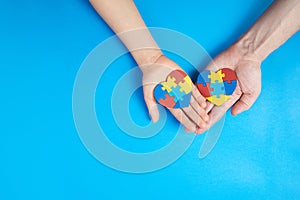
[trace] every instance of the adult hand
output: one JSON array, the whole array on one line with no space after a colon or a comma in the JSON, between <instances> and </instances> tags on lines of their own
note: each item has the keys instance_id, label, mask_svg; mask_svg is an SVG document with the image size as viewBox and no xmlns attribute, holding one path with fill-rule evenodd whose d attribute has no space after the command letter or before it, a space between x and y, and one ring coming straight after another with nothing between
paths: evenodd
<instances>
[{"instance_id":1,"label":"adult hand","mask_svg":"<svg viewBox=\"0 0 300 200\"><path fill-rule=\"evenodd\" d=\"M219 120L226 112L232 106L231 113L233 116L237 115L244 111L248 110L253 104L259 96L261 89L261 61L254 56L249 56L240 52L242 52L237 45L234 45L216 57L206 68L206 70L218 71L220 69L225 67L233 70L236 72L238 81L237 86L234 92L230 98L225 103L220 106L216 106L209 102L206 110L209 114L210 119L209 122L209 126L204 130L197 129L196 133L202 133Z\"/></svg>"},{"instance_id":2,"label":"adult hand","mask_svg":"<svg viewBox=\"0 0 300 200\"><path fill-rule=\"evenodd\" d=\"M153 122L156 122L159 118L159 113L156 101L153 94L154 89L157 84L163 81L165 81L170 72L174 71L179 69L183 71L177 64L169 59L162 54L153 64L147 64L147 66L140 66L143 72L143 84L144 98L148 108L151 117ZM203 130L207 125L209 118L206 112L205 113L206 101L204 97L203 97L194 85L193 86L191 99L189 107L183 108L169 108L170 111L175 117L185 128L185 132L196 132L196 130Z\"/></svg>"}]
</instances>

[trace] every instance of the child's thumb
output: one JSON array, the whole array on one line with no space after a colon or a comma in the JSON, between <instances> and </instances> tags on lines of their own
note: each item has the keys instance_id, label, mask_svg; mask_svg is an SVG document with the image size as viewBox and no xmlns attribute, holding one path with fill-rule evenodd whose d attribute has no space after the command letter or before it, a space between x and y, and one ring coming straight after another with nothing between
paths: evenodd
<instances>
[{"instance_id":1,"label":"child's thumb","mask_svg":"<svg viewBox=\"0 0 300 200\"><path fill-rule=\"evenodd\" d=\"M149 113L150 116L153 123L157 122L159 119L159 113L157 104L154 98L146 98L145 96L145 102L146 102Z\"/></svg>"}]
</instances>

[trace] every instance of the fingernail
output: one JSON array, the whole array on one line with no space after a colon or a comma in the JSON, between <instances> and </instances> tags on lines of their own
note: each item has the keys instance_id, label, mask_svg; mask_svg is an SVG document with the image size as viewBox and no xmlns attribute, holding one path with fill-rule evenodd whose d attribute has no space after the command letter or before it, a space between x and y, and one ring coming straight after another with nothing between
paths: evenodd
<instances>
[{"instance_id":1,"label":"fingernail","mask_svg":"<svg viewBox=\"0 0 300 200\"><path fill-rule=\"evenodd\" d=\"M203 108L206 108L206 103L204 102L202 102L201 105Z\"/></svg>"}]
</instances>

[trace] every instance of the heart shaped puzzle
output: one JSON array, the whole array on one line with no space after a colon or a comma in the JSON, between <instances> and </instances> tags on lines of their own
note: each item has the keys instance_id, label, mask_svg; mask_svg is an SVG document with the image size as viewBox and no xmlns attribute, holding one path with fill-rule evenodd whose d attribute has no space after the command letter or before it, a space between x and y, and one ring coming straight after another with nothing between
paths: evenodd
<instances>
[{"instance_id":1,"label":"heart shaped puzzle","mask_svg":"<svg viewBox=\"0 0 300 200\"><path fill-rule=\"evenodd\" d=\"M223 68L215 72L206 70L200 73L197 80L197 87L201 94L209 101L218 106L222 105L233 93L237 85L237 78L236 73L232 70L228 68Z\"/></svg>"},{"instance_id":2,"label":"heart shaped puzzle","mask_svg":"<svg viewBox=\"0 0 300 200\"><path fill-rule=\"evenodd\" d=\"M187 107L189 106L192 92L192 82L188 75L184 72L181 70L175 70L170 73L167 77L166 81L160 83L155 87L154 92L154 96L158 103L168 108L182 108Z\"/></svg>"}]
</instances>

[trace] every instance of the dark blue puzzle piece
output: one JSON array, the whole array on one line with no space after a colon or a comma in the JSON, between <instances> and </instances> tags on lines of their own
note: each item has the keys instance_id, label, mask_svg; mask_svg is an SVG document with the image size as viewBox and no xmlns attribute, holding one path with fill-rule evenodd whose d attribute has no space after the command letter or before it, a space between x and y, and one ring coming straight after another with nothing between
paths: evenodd
<instances>
[{"instance_id":1,"label":"dark blue puzzle piece","mask_svg":"<svg viewBox=\"0 0 300 200\"><path fill-rule=\"evenodd\" d=\"M227 81L222 83L224 83L225 94L227 95L229 95L233 94L234 91L237 85L237 81L235 80L231 80L231 84L230 85Z\"/></svg>"},{"instance_id":2,"label":"dark blue puzzle piece","mask_svg":"<svg viewBox=\"0 0 300 200\"><path fill-rule=\"evenodd\" d=\"M190 100L192 93L191 93L184 95L182 98L182 100L180 100L175 104L174 108L179 108L186 107L190 104Z\"/></svg>"},{"instance_id":3,"label":"dark blue puzzle piece","mask_svg":"<svg viewBox=\"0 0 300 200\"><path fill-rule=\"evenodd\" d=\"M158 101L160 99L166 99L165 95L168 94L166 90L162 90L163 85L161 84L159 84L159 85L155 87L154 92L154 96L157 100Z\"/></svg>"},{"instance_id":4,"label":"dark blue puzzle piece","mask_svg":"<svg viewBox=\"0 0 300 200\"><path fill-rule=\"evenodd\" d=\"M206 87L206 83L211 81L210 80L208 77L210 75L210 71L206 70L202 72L201 72L198 77L197 80L197 84L201 84L205 87Z\"/></svg>"}]
</instances>

